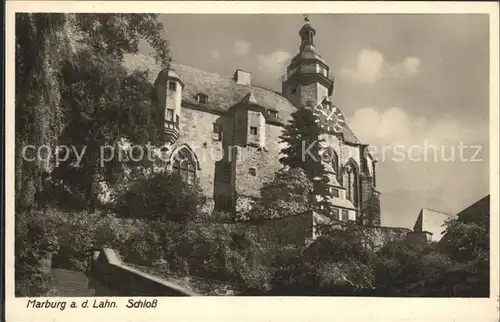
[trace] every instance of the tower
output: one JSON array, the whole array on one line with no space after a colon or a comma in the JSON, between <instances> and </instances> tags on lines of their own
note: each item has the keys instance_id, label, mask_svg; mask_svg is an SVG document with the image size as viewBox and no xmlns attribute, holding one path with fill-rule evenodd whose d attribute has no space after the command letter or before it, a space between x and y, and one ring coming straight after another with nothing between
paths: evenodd
<instances>
[{"instance_id":1,"label":"tower","mask_svg":"<svg viewBox=\"0 0 500 322\"><path fill-rule=\"evenodd\" d=\"M155 83L157 96L157 100L161 109L164 111L164 139L167 144L173 144L179 137L179 130L181 110L182 94L184 84L177 73L171 67L161 71L159 74Z\"/></svg>"},{"instance_id":2,"label":"tower","mask_svg":"<svg viewBox=\"0 0 500 322\"><path fill-rule=\"evenodd\" d=\"M314 45L314 38L316 31L311 25L307 16L305 16L305 23L300 30L299 34L301 41L299 52L291 61L288 67L282 83L282 93L291 103L297 107L303 107L307 105L314 105L318 104L331 95L333 91L333 80L329 75L329 67L326 62L317 51Z\"/></svg>"}]
</instances>

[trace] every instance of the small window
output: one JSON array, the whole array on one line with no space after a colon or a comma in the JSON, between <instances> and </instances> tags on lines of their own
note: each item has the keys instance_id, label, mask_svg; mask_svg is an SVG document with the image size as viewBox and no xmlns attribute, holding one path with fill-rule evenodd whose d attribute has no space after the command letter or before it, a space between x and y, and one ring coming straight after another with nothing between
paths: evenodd
<instances>
[{"instance_id":1,"label":"small window","mask_svg":"<svg viewBox=\"0 0 500 322\"><path fill-rule=\"evenodd\" d=\"M176 89L176 82L173 82L172 81L168 82L169 91L170 90L171 90L175 91Z\"/></svg>"},{"instance_id":2,"label":"small window","mask_svg":"<svg viewBox=\"0 0 500 322\"><path fill-rule=\"evenodd\" d=\"M167 109L167 116L166 114L167 121L173 121L174 117L174 110L172 109Z\"/></svg>"},{"instance_id":3,"label":"small window","mask_svg":"<svg viewBox=\"0 0 500 322\"><path fill-rule=\"evenodd\" d=\"M179 115L176 115L176 124L179 125L179 120L180 122L179 118Z\"/></svg>"},{"instance_id":4,"label":"small window","mask_svg":"<svg viewBox=\"0 0 500 322\"><path fill-rule=\"evenodd\" d=\"M296 94L297 90L296 88L292 88L291 92L292 94Z\"/></svg>"},{"instance_id":5,"label":"small window","mask_svg":"<svg viewBox=\"0 0 500 322\"><path fill-rule=\"evenodd\" d=\"M339 220L339 209L335 209L335 207L332 211L332 218L336 220Z\"/></svg>"},{"instance_id":6,"label":"small window","mask_svg":"<svg viewBox=\"0 0 500 322\"><path fill-rule=\"evenodd\" d=\"M342 219L340 220L344 221L348 221L349 220L348 211L346 210L342 210Z\"/></svg>"},{"instance_id":7,"label":"small window","mask_svg":"<svg viewBox=\"0 0 500 322\"><path fill-rule=\"evenodd\" d=\"M252 167L250 168L249 169L249 174L252 176L256 176L256 168Z\"/></svg>"},{"instance_id":8,"label":"small window","mask_svg":"<svg viewBox=\"0 0 500 322\"><path fill-rule=\"evenodd\" d=\"M257 132L257 127L250 127L250 133L253 135L257 135L258 131Z\"/></svg>"},{"instance_id":9,"label":"small window","mask_svg":"<svg viewBox=\"0 0 500 322\"><path fill-rule=\"evenodd\" d=\"M208 100L208 96L207 95L202 93L198 93L196 96L196 98L197 102L202 104L206 104Z\"/></svg>"},{"instance_id":10,"label":"small window","mask_svg":"<svg viewBox=\"0 0 500 322\"><path fill-rule=\"evenodd\" d=\"M222 134L222 129L220 125L215 123L213 123L213 129L212 138L215 140L221 140Z\"/></svg>"},{"instance_id":11,"label":"small window","mask_svg":"<svg viewBox=\"0 0 500 322\"><path fill-rule=\"evenodd\" d=\"M331 188L330 191L332 195L332 197L338 198L339 196L339 190L335 188Z\"/></svg>"},{"instance_id":12,"label":"small window","mask_svg":"<svg viewBox=\"0 0 500 322\"><path fill-rule=\"evenodd\" d=\"M271 117L276 118L278 117L278 111L270 110L269 112Z\"/></svg>"}]
</instances>

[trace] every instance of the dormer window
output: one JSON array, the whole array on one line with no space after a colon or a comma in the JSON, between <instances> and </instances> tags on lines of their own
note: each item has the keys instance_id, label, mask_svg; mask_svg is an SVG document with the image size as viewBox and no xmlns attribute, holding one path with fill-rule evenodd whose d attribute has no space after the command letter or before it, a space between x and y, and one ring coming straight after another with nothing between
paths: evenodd
<instances>
[{"instance_id":1,"label":"dormer window","mask_svg":"<svg viewBox=\"0 0 500 322\"><path fill-rule=\"evenodd\" d=\"M197 102L202 104L206 104L208 100L208 95L202 93L198 93L196 96L196 100Z\"/></svg>"},{"instance_id":2,"label":"dormer window","mask_svg":"<svg viewBox=\"0 0 500 322\"><path fill-rule=\"evenodd\" d=\"M250 134L255 135L257 135L258 132L257 127L250 127Z\"/></svg>"},{"instance_id":3,"label":"dormer window","mask_svg":"<svg viewBox=\"0 0 500 322\"><path fill-rule=\"evenodd\" d=\"M168 83L169 90L171 90L175 91L176 89L176 82L170 81Z\"/></svg>"},{"instance_id":4,"label":"dormer window","mask_svg":"<svg viewBox=\"0 0 500 322\"><path fill-rule=\"evenodd\" d=\"M278 111L270 110L269 113L271 117L276 118L278 117Z\"/></svg>"}]
</instances>

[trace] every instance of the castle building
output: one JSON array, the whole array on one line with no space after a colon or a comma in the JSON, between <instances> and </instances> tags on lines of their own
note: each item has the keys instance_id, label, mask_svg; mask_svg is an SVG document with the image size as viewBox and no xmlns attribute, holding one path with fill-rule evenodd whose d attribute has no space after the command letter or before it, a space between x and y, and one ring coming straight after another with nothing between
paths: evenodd
<instances>
[{"instance_id":1,"label":"castle building","mask_svg":"<svg viewBox=\"0 0 500 322\"><path fill-rule=\"evenodd\" d=\"M252 84L251 73L240 69L236 70L232 78L199 70L192 67L174 63L167 69L160 70L158 66L147 64L141 67L149 69L157 91L157 99L165 113L164 127L166 140L170 146L167 166L168 170L177 172L189 182L198 177L203 191L211 198L213 209L230 212L247 211L259 197L260 189L264 182L271 181L282 166L278 160L283 146L279 138L292 113L297 109L318 104L331 104L334 82L329 66L316 49L314 42L315 30L307 19L299 32L300 40L299 52L291 61L282 82L281 93ZM330 173L331 196L330 201L335 208L330 217L340 220L352 220L365 225L380 226L380 210L379 193L376 189L376 161L369 153L366 144L361 143L346 123L339 132L327 131L322 135L323 145L331 151L331 158L324 162Z\"/></svg>"}]
</instances>

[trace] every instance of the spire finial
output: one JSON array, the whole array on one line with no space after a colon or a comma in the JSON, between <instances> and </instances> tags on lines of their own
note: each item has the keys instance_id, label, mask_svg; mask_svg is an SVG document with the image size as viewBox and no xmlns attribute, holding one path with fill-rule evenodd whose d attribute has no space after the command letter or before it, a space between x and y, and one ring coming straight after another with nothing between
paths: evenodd
<instances>
[{"instance_id":1,"label":"spire finial","mask_svg":"<svg viewBox=\"0 0 500 322\"><path fill-rule=\"evenodd\" d=\"M307 23L309 23L310 19L309 20L308 14L303 14L304 18L304 21Z\"/></svg>"}]
</instances>

